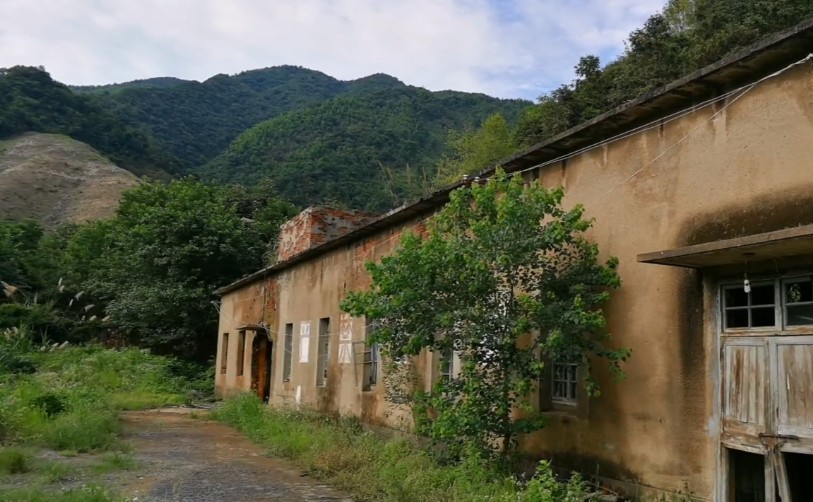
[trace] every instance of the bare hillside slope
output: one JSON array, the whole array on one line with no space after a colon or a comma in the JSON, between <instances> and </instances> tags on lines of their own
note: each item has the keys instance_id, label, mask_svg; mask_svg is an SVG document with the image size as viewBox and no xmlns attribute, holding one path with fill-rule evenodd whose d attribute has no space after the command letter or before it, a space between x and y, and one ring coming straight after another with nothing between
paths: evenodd
<instances>
[{"instance_id":1,"label":"bare hillside slope","mask_svg":"<svg viewBox=\"0 0 813 502\"><path fill-rule=\"evenodd\" d=\"M27 133L8 140L0 141L0 219L34 219L49 227L66 222L76 222L112 217L118 205L122 192L138 183L138 179L130 172L116 166L89 146L61 135L36 133Z\"/></svg>"}]
</instances>

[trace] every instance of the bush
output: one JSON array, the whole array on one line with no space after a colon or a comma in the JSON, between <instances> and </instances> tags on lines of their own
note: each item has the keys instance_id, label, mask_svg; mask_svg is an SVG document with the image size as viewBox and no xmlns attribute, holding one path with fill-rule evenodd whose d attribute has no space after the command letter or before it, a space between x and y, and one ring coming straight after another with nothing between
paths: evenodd
<instances>
[{"instance_id":1,"label":"bush","mask_svg":"<svg viewBox=\"0 0 813 502\"><path fill-rule=\"evenodd\" d=\"M30 457L23 451L16 448L4 448L0 450L0 472L4 472L8 474L15 474L28 472L30 469Z\"/></svg>"}]
</instances>

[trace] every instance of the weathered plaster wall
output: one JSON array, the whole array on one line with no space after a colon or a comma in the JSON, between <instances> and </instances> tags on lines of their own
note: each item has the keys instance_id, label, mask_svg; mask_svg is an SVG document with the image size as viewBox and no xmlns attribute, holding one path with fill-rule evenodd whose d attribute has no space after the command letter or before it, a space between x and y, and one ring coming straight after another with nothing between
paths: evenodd
<instances>
[{"instance_id":1,"label":"weathered plaster wall","mask_svg":"<svg viewBox=\"0 0 813 502\"><path fill-rule=\"evenodd\" d=\"M713 287L706 272L637 263L637 254L789 227L813 221L813 92L811 67L804 66L763 83L733 102L716 104L631 137L598 148L539 170L539 179L547 186L565 186L567 205L582 203L596 223L590 233L605 257L618 256L623 284L606 308L615 345L633 349L632 359L625 365L626 379L616 385L602 366L595 368L603 391L601 397L589 401L587 414L552 413L550 427L526 440L524 447L535 455L546 454L590 473L668 490L688 490L701 497L711 498L716 461L715 380L716 355ZM240 322L267 321L276 333L283 333L285 323L294 323L292 381L282 383L282 334L275 344L272 403L296 403L299 386L299 403L331 412L356 414L369 422L398 427L410 424L409 414L386 405L383 384L368 392L361 392L360 365L355 364L364 338L364 321L355 319L351 330L354 364L339 364L340 301L348 292L370 285L362 263L389 254L400 232L410 223L294 266L277 275L274 283L261 280L223 297L220 333L233 332ZM319 318L331 318L330 374L325 388L315 388ZM217 378L218 392L247 387L230 370ZM308 361L299 363L301 322L311 321ZM417 359L417 368L431 380L430 355ZM263 288L274 293L266 298L263 315Z\"/></svg>"},{"instance_id":2,"label":"weathered plaster wall","mask_svg":"<svg viewBox=\"0 0 813 502\"><path fill-rule=\"evenodd\" d=\"M603 390L602 397L590 401L588 420L556 415L550 427L527 443L529 451L546 451L589 472L672 490L688 488L697 495L711 498L716 457L715 384L716 353L713 302L704 293L703 272L637 263L637 254L769 231L813 222L813 91L811 66L805 66L761 84L725 108L723 102L659 127L542 169L539 176L544 185L566 187L566 204L583 203L596 224L590 233L605 255L620 258L619 271L623 284L606 309L615 344L633 349L632 359L625 365L626 380L613 385L605 369L598 368Z\"/></svg>"}]
</instances>

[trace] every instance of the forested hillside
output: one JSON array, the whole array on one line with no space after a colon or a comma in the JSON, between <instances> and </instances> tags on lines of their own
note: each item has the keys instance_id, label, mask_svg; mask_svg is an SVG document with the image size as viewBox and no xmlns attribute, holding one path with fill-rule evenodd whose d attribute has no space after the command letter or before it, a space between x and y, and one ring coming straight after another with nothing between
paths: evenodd
<instances>
[{"instance_id":1,"label":"forested hillside","mask_svg":"<svg viewBox=\"0 0 813 502\"><path fill-rule=\"evenodd\" d=\"M257 125L240 135L225 152L204 167L201 173L204 177L227 182L252 183L267 177L294 203L306 205L328 200L337 201L355 208L383 211L400 204L404 199L420 195L421 190L428 188L451 131L476 126L497 110L513 121L527 103L520 101L500 101L481 95L452 92L432 92L412 87L400 86L371 94L363 93L335 98L320 105L284 115Z\"/></svg>"},{"instance_id":2,"label":"forested hillside","mask_svg":"<svg viewBox=\"0 0 813 502\"><path fill-rule=\"evenodd\" d=\"M298 203L308 204L331 200L354 207L384 210L402 202L408 188L405 179L406 166L433 172L451 129L476 128L489 115L498 111L514 121L529 103L521 100L500 100L483 95L447 91L435 93L408 86L390 75L378 74L351 81L341 81L319 72L290 65L244 72L233 76L217 75L201 83L162 79L153 79L93 88L77 88L131 127L141 127L150 132L160 146L180 158L188 170L224 182L252 182L266 176L278 182L283 194ZM381 175L382 165L393 171L387 184Z\"/></svg>"},{"instance_id":3,"label":"forested hillside","mask_svg":"<svg viewBox=\"0 0 813 502\"><path fill-rule=\"evenodd\" d=\"M177 172L178 162L155 145L149 136L137 128L127 126L86 97L76 95L66 86L53 80L47 72L39 68L18 66L0 70L0 139L27 132L39 132L63 134L88 144L108 157L117 164L139 175L144 174L167 179L167 172Z\"/></svg>"}]
</instances>

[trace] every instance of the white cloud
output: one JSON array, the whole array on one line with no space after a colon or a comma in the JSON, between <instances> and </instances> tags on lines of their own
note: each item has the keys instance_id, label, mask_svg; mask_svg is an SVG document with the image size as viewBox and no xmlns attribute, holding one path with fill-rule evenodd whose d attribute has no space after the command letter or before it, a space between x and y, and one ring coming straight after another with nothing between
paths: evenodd
<instances>
[{"instance_id":1,"label":"white cloud","mask_svg":"<svg viewBox=\"0 0 813 502\"><path fill-rule=\"evenodd\" d=\"M626 35L663 6L663 0L184 0L3 0L0 5L0 67L20 64L45 66L57 80L77 84L102 84L156 76L170 76L202 80L214 75L288 63L319 70L343 80L380 72L391 74L411 84L434 89L456 89L509 97L533 97L570 79L579 56L589 53L612 56L621 52Z\"/></svg>"}]
</instances>

